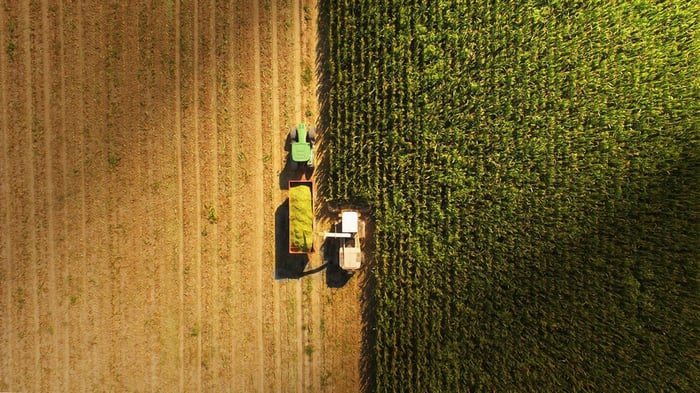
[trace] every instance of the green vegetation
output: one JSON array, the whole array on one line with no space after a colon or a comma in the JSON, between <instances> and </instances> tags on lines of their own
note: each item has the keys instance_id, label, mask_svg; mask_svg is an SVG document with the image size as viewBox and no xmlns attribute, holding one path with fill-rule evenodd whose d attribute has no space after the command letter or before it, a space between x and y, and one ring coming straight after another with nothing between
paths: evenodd
<instances>
[{"instance_id":1,"label":"green vegetation","mask_svg":"<svg viewBox=\"0 0 700 393\"><path fill-rule=\"evenodd\" d=\"M217 216L215 208L212 206L208 206L210 207L205 207L205 209L208 213L207 214L207 220L210 224L214 224L218 223L218 216Z\"/></svg>"},{"instance_id":2,"label":"green vegetation","mask_svg":"<svg viewBox=\"0 0 700 393\"><path fill-rule=\"evenodd\" d=\"M700 4L677 0L660 3L645 1L436 1L367 0L352 2L329 2L321 12L327 18L329 42L325 60L328 82L325 143L329 161L327 192L332 199L360 201L372 205L376 224L376 262L370 271L376 280L375 386L377 391L455 392L460 391L691 391L700 377L697 353L699 338L698 265L700 258L699 44L697 26Z\"/></svg>"},{"instance_id":3,"label":"green vegetation","mask_svg":"<svg viewBox=\"0 0 700 393\"><path fill-rule=\"evenodd\" d=\"M13 61L14 59L14 52L16 48L16 44L12 42L9 42L7 46L6 52L10 61Z\"/></svg>"},{"instance_id":4,"label":"green vegetation","mask_svg":"<svg viewBox=\"0 0 700 393\"><path fill-rule=\"evenodd\" d=\"M296 248L303 252L307 252L311 250L313 241L313 210L311 188L307 185L297 185L290 188L289 193L290 207L290 242L291 246Z\"/></svg>"},{"instance_id":5,"label":"green vegetation","mask_svg":"<svg viewBox=\"0 0 700 393\"><path fill-rule=\"evenodd\" d=\"M110 152L107 159L109 166L110 169L115 169L121 160L121 159L122 158L115 154Z\"/></svg>"},{"instance_id":6,"label":"green vegetation","mask_svg":"<svg viewBox=\"0 0 700 393\"><path fill-rule=\"evenodd\" d=\"M310 66L306 63L304 61L303 65L302 80L304 86L308 86L310 83L312 79L312 72Z\"/></svg>"}]
</instances>

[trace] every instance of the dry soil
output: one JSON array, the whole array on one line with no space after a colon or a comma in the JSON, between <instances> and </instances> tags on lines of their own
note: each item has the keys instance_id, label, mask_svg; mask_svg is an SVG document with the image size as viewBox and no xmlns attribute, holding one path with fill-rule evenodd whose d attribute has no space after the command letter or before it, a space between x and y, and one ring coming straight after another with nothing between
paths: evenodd
<instances>
[{"instance_id":1,"label":"dry soil","mask_svg":"<svg viewBox=\"0 0 700 393\"><path fill-rule=\"evenodd\" d=\"M285 140L289 126L298 121L316 122L319 108L316 88L317 3L309 0L145 0L139 1L67 0L3 1L0 10L0 391L112 391L351 392L360 390L361 302L362 272L349 279L325 268L319 252L307 261L285 255L285 179L297 176L285 170ZM330 225L327 219L316 226L319 233ZM299 276L302 269L319 272Z\"/></svg>"}]
</instances>

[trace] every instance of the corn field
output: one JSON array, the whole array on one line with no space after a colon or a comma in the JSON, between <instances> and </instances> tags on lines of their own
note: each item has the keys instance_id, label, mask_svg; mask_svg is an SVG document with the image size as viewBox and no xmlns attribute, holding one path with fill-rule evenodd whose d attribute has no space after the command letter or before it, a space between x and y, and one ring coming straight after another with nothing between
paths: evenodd
<instances>
[{"instance_id":1,"label":"corn field","mask_svg":"<svg viewBox=\"0 0 700 393\"><path fill-rule=\"evenodd\" d=\"M373 384L377 392L538 391L630 391L691 390L700 377L697 355L699 331L698 266L700 259L700 186L699 21L700 5L684 1L475 1L345 0L322 4L328 25L328 46L323 68L328 77L326 149L329 157L328 190L331 199L371 205L376 223L374 264L376 329Z\"/></svg>"}]
</instances>

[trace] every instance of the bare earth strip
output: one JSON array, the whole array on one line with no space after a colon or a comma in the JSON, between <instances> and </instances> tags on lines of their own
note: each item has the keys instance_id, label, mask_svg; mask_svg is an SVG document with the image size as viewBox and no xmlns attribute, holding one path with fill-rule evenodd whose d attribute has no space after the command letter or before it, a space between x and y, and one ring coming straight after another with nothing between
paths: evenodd
<instances>
[{"instance_id":1,"label":"bare earth strip","mask_svg":"<svg viewBox=\"0 0 700 393\"><path fill-rule=\"evenodd\" d=\"M78 7L68 7L63 9L62 32L64 43L61 47L63 53L61 61L64 71L63 81L65 94L62 103L65 122L65 192L63 196L66 211L65 216L66 234L65 250L67 258L64 297L69 305L64 315L64 321L68 337L66 341L67 348L63 358L67 358L66 367L69 371L64 382L67 390L85 390L86 384L85 372L86 344L83 333L87 322L86 301L84 288L86 283L86 206L85 195L84 140L85 117L84 108L84 59L82 10Z\"/></svg>"},{"instance_id":2,"label":"bare earth strip","mask_svg":"<svg viewBox=\"0 0 700 393\"><path fill-rule=\"evenodd\" d=\"M278 8L276 0L271 0L270 5L270 83L270 100L271 110L269 122L272 133L271 144L271 164L273 169L277 170L272 172L273 180L270 186L270 200L274 208L272 224L273 229L276 222L276 208L282 204L282 197L279 187L279 182L274 182L280 173L280 169L285 165L280 152L280 130L285 128L281 126L280 117L280 89L278 28ZM274 357L273 378L273 393L280 393L282 388L281 358L281 330L280 325L281 321L280 310L280 285L272 285L272 292L271 309L273 330L272 335L272 343ZM276 257L276 243L271 252L273 262ZM272 242L275 242L274 232ZM272 274L276 274L273 269Z\"/></svg>"},{"instance_id":3,"label":"bare earth strip","mask_svg":"<svg viewBox=\"0 0 700 393\"><path fill-rule=\"evenodd\" d=\"M10 208L11 195L10 190L9 131L8 114L8 86L7 73L8 51L0 51L0 212L4 213L0 218L0 261L0 278L2 282L0 286L0 301L4 303L1 307L0 330L2 330L2 338L0 342L0 347L5 349L6 353L0 360L0 369L6 370L4 374L0 376L0 389L11 390L13 385L12 376L14 372L14 346L15 340L13 336L14 330L12 293L14 289L12 269L12 238ZM6 13L4 7L0 9L0 26L8 25ZM0 38L0 47L7 48L11 41L5 33Z\"/></svg>"},{"instance_id":4,"label":"bare earth strip","mask_svg":"<svg viewBox=\"0 0 700 393\"><path fill-rule=\"evenodd\" d=\"M263 392L263 366L261 305L262 239L262 198L262 154L260 125L261 121L260 96L258 9L258 1L249 0L236 3L234 7L236 34L236 41L234 45L236 101L236 112L238 116L238 123L234 128L234 187L232 194L232 207L237 227L236 231L237 255L234 264L234 307L240 311L233 322L236 326L236 334L234 338L234 377L238 388L244 391Z\"/></svg>"},{"instance_id":5,"label":"bare earth strip","mask_svg":"<svg viewBox=\"0 0 700 393\"><path fill-rule=\"evenodd\" d=\"M201 197L206 216L202 227L202 274L202 291L200 320L202 324L201 331L201 343L202 391L210 391L218 387L218 360L215 354L219 345L218 339L219 321L218 299L219 294L217 253L219 209L218 202L218 132L216 118L216 80L217 68L215 52L215 32L216 11L215 2L208 0L200 0L198 4L198 39L196 43L198 50L197 75L199 94L198 93L200 142Z\"/></svg>"},{"instance_id":6,"label":"bare earth strip","mask_svg":"<svg viewBox=\"0 0 700 393\"><path fill-rule=\"evenodd\" d=\"M31 383L32 389L36 391L40 390L42 376L41 371L39 307L39 287L38 278L39 272L45 264L31 263L31 261L36 261L38 256L37 235L37 200L35 167L36 163L35 155L37 126L36 119L35 78L33 53L37 52L32 32L33 26L31 22L31 5L24 3L21 12L23 36L23 43L25 47L24 58L24 87L26 104L25 111L25 140L23 144L24 151L24 168L23 175L25 179L27 202L29 209L27 220L29 266L28 277L25 276L25 285L28 289L27 293L32 316L24 327L28 333L27 345L30 349L32 361L25 364L32 378ZM31 386L28 382L26 386Z\"/></svg>"},{"instance_id":7,"label":"bare earth strip","mask_svg":"<svg viewBox=\"0 0 700 393\"><path fill-rule=\"evenodd\" d=\"M55 268L53 273L55 282L52 310L52 324L55 330L54 344L53 351L56 377L51 381L51 389L57 391L69 391L69 356L70 352L69 339L69 321L66 317L70 304L67 296L68 288L67 272L68 260L67 254L68 244L67 232L68 224L66 199L68 178L66 174L67 169L65 116L66 112L64 104L66 100L65 84L64 49L65 44L62 26L64 16L62 2L51 1L44 10L49 28L46 33L49 56L49 69L53 71L50 88L50 99L54 132L52 144L53 148L49 150L53 157L51 170L57 181L52 187L52 203L54 207L50 209L49 213L55 216L54 226L51 232L54 239L52 247L55 254Z\"/></svg>"},{"instance_id":8,"label":"bare earth strip","mask_svg":"<svg viewBox=\"0 0 700 393\"><path fill-rule=\"evenodd\" d=\"M234 41L234 24L233 3L217 3L215 24L216 80L216 98L217 158L218 200L216 201L218 222L216 226L217 246L216 244L217 256L216 260L217 268L218 297L214 301L219 307L213 311L218 313L218 324L213 330L217 345L214 349L212 362L215 387L222 391L235 391L232 383L234 376L234 333L235 325L231 322L237 315L234 305L234 285L233 266L238 248L232 241L237 221L232 208L233 201L232 194L237 185L233 179L234 141L232 127L237 121L235 108L233 47Z\"/></svg>"},{"instance_id":9,"label":"bare earth strip","mask_svg":"<svg viewBox=\"0 0 700 393\"><path fill-rule=\"evenodd\" d=\"M55 117L51 103L51 82L49 54L49 31L52 27L49 25L48 10L49 5L47 0L43 0L37 12L37 30L40 30L41 50L41 102L39 106L43 128L43 139L40 143L43 150L43 166L39 169L43 174L43 179L39 183L43 185L42 217L39 221L44 223L43 232L39 241L44 253L47 264L46 269L43 273L40 282L43 289L41 309L42 341L41 349L44 373L41 385L42 390L57 390L56 384L59 380L55 374L59 372L57 359L58 347L56 339L58 335L56 320L56 286L55 273L56 265L55 236L55 208L53 198L55 184L54 180L53 155L53 139L56 131L52 122Z\"/></svg>"},{"instance_id":10,"label":"bare earth strip","mask_svg":"<svg viewBox=\"0 0 700 393\"><path fill-rule=\"evenodd\" d=\"M275 232L275 212L279 202L279 179L275 169L280 167L274 164L275 160L274 155L279 153L278 122L278 108L275 108L277 91L271 87L273 75L277 73L277 65L275 61L277 46L276 38L272 31L276 24L276 4L264 1L258 9L259 42L260 52L259 59L261 111L262 152L263 230L263 250L261 270L261 295L260 310L263 329L261 338L265 338L262 344L264 356L264 392L280 392L281 386L278 363L280 350L279 341L279 310L277 306L279 299L277 286L269 284L274 276L275 260L274 236Z\"/></svg>"},{"instance_id":11,"label":"bare earth strip","mask_svg":"<svg viewBox=\"0 0 700 393\"><path fill-rule=\"evenodd\" d=\"M93 7L85 5L82 9L84 25L84 37L82 41L85 45L85 74L83 98L85 112L84 135L85 195L86 233L84 238L86 256L83 289L85 294L86 324L83 331L86 348L86 356L83 365L88 390L97 389L102 385L114 390L112 375L108 373L109 365L113 359L111 348L111 272L109 271L108 236L109 223L108 218L108 153L105 141L107 113L106 71L103 59L106 51L104 26L100 22L105 19L105 10L98 5Z\"/></svg>"},{"instance_id":12,"label":"bare earth strip","mask_svg":"<svg viewBox=\"0 0 700 393\"><path fill-rule=\"evenodd\" d=\"M5 2L0 10L0 262L0 346L10 354L0 359L0 391L134 391L349 392L360 390L360 274L337 286L321 255L322 231L330 229L329 219L318 216L317 251L300 265L285 266L286 180L310 175L286 170L286 138L290 126L299 122L316 123L319 115L316 82L317 4L309 0L218 1L214 0L171 0L120 2L43 0L36 2ZM303 275L301 270L318 269L313 274ZM326 210L319 199L319 213Z\"/></svg>"}]
</instances>

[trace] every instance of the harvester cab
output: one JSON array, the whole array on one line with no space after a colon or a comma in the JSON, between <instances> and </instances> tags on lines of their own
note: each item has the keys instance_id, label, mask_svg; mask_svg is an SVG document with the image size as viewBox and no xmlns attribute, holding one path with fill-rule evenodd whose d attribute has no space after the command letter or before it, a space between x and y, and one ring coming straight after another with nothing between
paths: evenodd
<instances>
[{"instance_id":1,"label":"harvester cab","mask_svg":"<svg viewBox=\"0 0 700 393\"><path fill-rule=\"evenodd\" d=\"M310 168L313 168L314 164L314 155L315 129L313 126L307 127L305 123L301 123L290 129L290 140L291 144L290 149L290 154L291 158L290 165L293 170L296 170L300 164L305 165Z\"/></svg>"}]
</instances>

